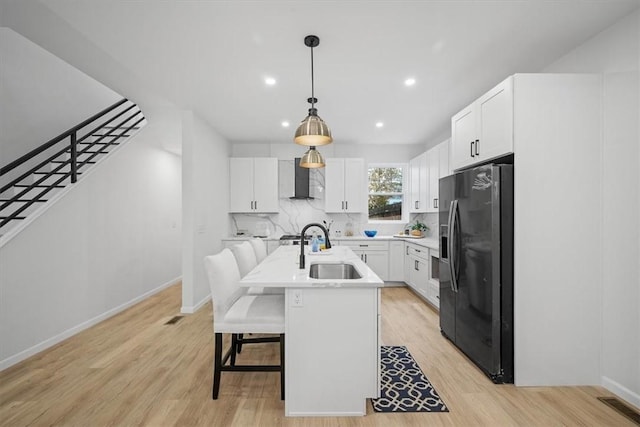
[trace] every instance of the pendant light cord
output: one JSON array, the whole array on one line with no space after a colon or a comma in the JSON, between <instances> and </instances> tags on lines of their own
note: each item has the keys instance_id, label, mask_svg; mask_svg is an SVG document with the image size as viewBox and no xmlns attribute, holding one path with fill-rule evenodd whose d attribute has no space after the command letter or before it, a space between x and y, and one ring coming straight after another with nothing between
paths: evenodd
<instances>
[{"instance_id":1,"label":"pendant light cord","mask_svg":"<svg viewBox=\"0 0 640 427\"><path fill-rule=\"evenodd\" d=\"M315 100L314 89L314 72L313 53L313 46L311 46L311 68L312 88L312 95L311 99L312 109L314 109Z\"/></svg>"}]
</instances>

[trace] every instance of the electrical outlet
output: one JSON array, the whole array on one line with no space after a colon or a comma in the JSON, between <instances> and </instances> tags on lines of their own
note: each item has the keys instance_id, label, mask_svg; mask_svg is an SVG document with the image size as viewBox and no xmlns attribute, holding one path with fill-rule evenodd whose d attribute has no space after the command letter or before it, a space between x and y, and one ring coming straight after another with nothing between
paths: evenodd
<instances>
[{"instance_id":1,"label":"electrical outlet","mask_svg":"<svg viewBox=\"0 0 640 427\"><path fill-rule=\"evenodd\" d=\"M302 289L295 289L293 292L293 296L291 305L294 307L302 307L303 305L303 300Z\"/></svg>"}]
</instances>

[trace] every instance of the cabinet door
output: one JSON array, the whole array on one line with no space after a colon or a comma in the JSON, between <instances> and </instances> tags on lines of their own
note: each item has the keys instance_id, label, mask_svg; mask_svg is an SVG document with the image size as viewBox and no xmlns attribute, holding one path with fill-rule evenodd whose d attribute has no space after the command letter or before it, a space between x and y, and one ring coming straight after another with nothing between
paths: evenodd
<instances>
[{"instance_id":1,"label":"cabinet door","mask_svg":"<svg viewBox=\"0 0 640 427\"><path fill-rule=\"evenodd\" d=\"M229 165L230 199L229 212L253 212L254 193L253 188L254 177L253 158L229 158Z\"/></svg>"},{"instance_id":2,"label":"cabinet door","mask_svg":"<svg viewBox=\"0 0 640 427\"><path fill-rule=\"evenodd\" d=\"M424 260L413 257L411 257L412 259L410 275L411 279L410 284L416 291L426 299L428 299L429 295L429 288L428 277L429 279L428 264Z\"/></svg>"},{"instance_id":3,"label":"cabinet door","mask_svg":"<svg viewBox=\"0 0 640 427\"><path fill-rule=\"evenodd\" d=\"M412 285L411 280L411 270L413 267L413 258L410 256L409 251L409 246L405 241L404 253L403 251L404 257L403 255L404 261L404 282L409 285Z\"/></svg>"},{"instance_id":4,"label":"cabinet door","mask_svg":"<svg viewBox=\"0 0 640 427\"><path fill-rule=\"evenodd\" d=\"M474 161L471 150L473 149L472 143L477 139L476 134L476 124L477 120L475 104L472 104L452 117L451 160L452 164L451 169L456 170L464 167L470 164Z\"/></svg>"},{"instance_id":5,"label":"cabinet door","mask_svg":"<svg viewBox=\"0 0 640 427\"><path fill-rule=\"evenodd\" d=\"M401 282L405 281L404 274L404 253L405 243L402 241L391 241L389 244L389 276L388 281L394 281Z\"/></svg>"},{"instance_id":6,"label":"cabinet door","mask_svg":"<svg viewBox=\"0 0 640 427\"><path fill-rule=\"evenodd\" d=\"M325 189L324 193L325 199L325 212L343 212L344 208L344 159L332 158L327 158L325 161Z\"/></svg>"},{"instance_id":7,"label":"cabinet door","mask_svg":"<svg viewBox=\"0 0 640 427\"><path fill-rule=\"evenodd\" d=\"M474 163L491 159L513 152L513 79L511 76L477 100L478 122L478 134L476 138L479 140L474 149L475 158Z\"/></svg>"},{"instance_id":8,"label":"cabinet door","mask_svg":"<svg viewBox=\"0 0 640 427\"><path fill-rule=\"evenodd\" d=\"M389 280L389 269L388 265L389 259L389 255L388 251L363 251L364 259L366 263L382 280L387 281Z\"/></svg>"},{"instance_id":9,"label":"cabinet door","mask_svg":"<svg viewBox=\"0 0 640 427\"><path fill-rule=\"evenodd\" d=\"M428 182L429 184L427 196L427 206L426 208L427 212L438 212L438 199L439 167L439 148L435 147L427 152L427 156Z\"/></svg>"},{"instance_id":10,"label":"cabinet door","mask_svg":"<svg viewBox=\"0 0 640 427\"><path fill-rule=\"evenodd\" d=\"M344 160L344 190L345 212L363 212L364 204L364 197L366 190L364 178L364 159L358 158L348 158Z\"/></svg>"},{"instance_id":11,"label":"cabinet door","mask_svg":"<svg viewBox=\"0 0 640 427\"><path fill-rule=\"evenodd\" d=\"M410 213L422 213L427 212L428 200L428 190L429 180L427 160L427 153L425 152L410 161L410 193L411 197L410 202Z\"/></svg>"},{"instance_id":12,"label":"cabinet door","mask_svg":"<svg viewBox=\"0 0 640 427\"><path fill-rule=\"evenodd\" d=\"M279 211L278 190L278 158L254 158L254 180L253 184L254 192L254 212L259 212L266 213Z\"/></svg>"},{"instance_id":13,"label":"cabinet door","mask_svg":"<svg viewBox=\"0 0 640 427\"><path fill-rule=\"evenodd\" d=\"M420 191L420 178L419 159L415 158L410 160L409 166L410 170L410 176L409 190L410 188L409 210L411 213L418 212L419 197Z\"/></svg>"}]
</instances>

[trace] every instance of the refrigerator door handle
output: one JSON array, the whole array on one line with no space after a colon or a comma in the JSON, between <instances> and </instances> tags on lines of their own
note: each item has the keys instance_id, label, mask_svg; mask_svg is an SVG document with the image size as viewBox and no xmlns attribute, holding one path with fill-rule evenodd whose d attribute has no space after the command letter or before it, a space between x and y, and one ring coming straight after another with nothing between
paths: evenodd
<instances>
[{"instance_id":1,"label":"refrigerator door handle","mask_svg":"<svg viewBox=\"0 0 640 427\"><path fill-rule=\"evenodd\" d=\"M456 263L457 262L455 254L453 250L454 248L454 242L456 237L455 229L457 221L458 200L453 200L450 205L449 218L449 226L448 233L449 231L448 241L449 263L451 275L451 283L452 291L458 292L457 272L457 268Z\"/></svg>"}]
</instances>

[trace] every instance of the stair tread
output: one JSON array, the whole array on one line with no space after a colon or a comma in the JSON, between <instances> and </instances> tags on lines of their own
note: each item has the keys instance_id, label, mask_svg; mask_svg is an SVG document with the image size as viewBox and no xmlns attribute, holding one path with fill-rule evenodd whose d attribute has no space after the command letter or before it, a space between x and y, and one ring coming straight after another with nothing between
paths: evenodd
<instances>
[{"instance_id":1,"label":"stair tread","mask_svg":"<svg viewBox=\"0 0 640 427\"><path fill-rule=\"evenodd\" d=\"M33 172L33 174L38 175L69 175L72 173L70 172L47 172L35 171L37 172ZM82 174L82 172L75 172L78 174Z\"/></svg>"},{"instance_id":2,"label":"stair tread","mask_svg":"<svg viewBox=\"0 0 640 427\"><path fill-rule=\"evenodd\" d=\"M66 186L64 185L50 185L40 184L36 185L24 184L14 184L14 187L25 188L30 188L28 187L37 188L51 188L49 187L58 188L63 188Z\"/></svg>"},{"instance_id":3,"label":"stair tread","mask_svg":"<svg viewBox=\"0 0 640 427\"><path fill-rule=\"evenodd\" d=\"M65 160L67 161L52 161L49 163L63 164L67 163L69 164L72 162L69 160ZM81 163L88 164L94 164L97 162L93 161L86 161L88 162L83 162Z\"/></svg>"},{"instance_id":4,"label":"stair tread","mask_svg":"<svg viewBox=\"0 0 640 427\"><path fill-rule=\"evenodd\" d=\"M44 199L19 199L15 200L9 199L0 198L0 202L4 203L5 202L28 203L27 202L45 202L48 200Z\"/></svg>"}]
</instances>

